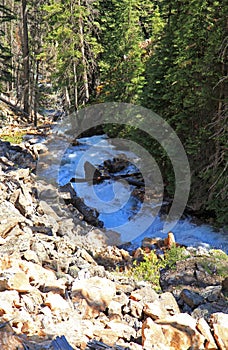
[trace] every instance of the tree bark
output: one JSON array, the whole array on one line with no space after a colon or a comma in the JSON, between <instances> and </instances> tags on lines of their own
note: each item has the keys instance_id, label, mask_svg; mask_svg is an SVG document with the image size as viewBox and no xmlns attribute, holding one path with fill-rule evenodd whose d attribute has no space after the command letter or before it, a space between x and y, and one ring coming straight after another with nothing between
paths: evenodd
<instances>
[{"instance_id":1,"label":"tree bark","mask_svg":"<svg viewBox=\"0 0 228 350\"><path fill-rule=\"evenodd\" d=\"M23 102L23 107L24 111L28 116L30 112L29 99L29 93L30 75L29 54L29 47L28 30L27 9L27 0L22 0L21 14L22 16L22 44L23 64L23 98L22 96Z\"/></svg>"},{"instance_id":2,"label":"tree bark","mask_svg":"<svg viewBox=\"0 0 228 350\"><path fill-rule=\"evenodd\" d=\"M79 23L78 21L79 27L80 45L81 54L82 56L83 74L83 79L85 98L83 102L84 102L85 105L88 101L90 96L89 91L88 77L87 70L87 65L85 53L84 37L83 26L83 20L81 15L80 13L79 19ZM78 0L78 5L80 8L81 4L81 0Z\"/></svg>"}]
</instances>

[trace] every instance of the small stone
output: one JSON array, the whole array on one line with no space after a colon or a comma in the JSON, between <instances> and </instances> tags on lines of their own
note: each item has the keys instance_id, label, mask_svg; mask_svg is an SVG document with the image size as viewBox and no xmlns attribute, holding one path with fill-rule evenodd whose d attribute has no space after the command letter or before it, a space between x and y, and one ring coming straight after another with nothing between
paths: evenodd
<instances>
[{"instance_id":1,"label":"small stone","mask_svg":"<svg viewBox=\"0 0 228 350\"><path fill-rule=\"evenodd\" d=\"M142 316L143 307L143 303L142 302L138 302L130 299L129 303L130 313L130 314L136 318L141 318Z\"/></svg>"},{"instance_id":2,"label":"small stone","mask_svg":"<svg viewBox=\"0 0 228 350\"><path fill-rule=\"evenodd\" d=\"M219 286L210 286L206 287L204 291L202 291L202 296L210 302L216 301L220 297L222 288L219 284Z\"/></svg>"},{"instance_id":3,"label":"small stone","mask_svg":"<svg viewBox=\"0 0 228 350\"><path fill-rule=\"evenodd\" d=\"M24 255L24 258L28 261L34 262L35 263L39 263L39 260L37 255L36 252L35 252L31 250L26 250L23 255Z\"/></svg>"},{"instance_id":4,"label":"small stone","mask_svg":"<svg viewBox=\"0 0 228 350\"><path fill-rule=\"evenodd\" d=\"M151 287L147 286L132 292L129 298L136 301L141 301L144 303L149 302L153 302L153 301L158 299L158 295Z\"/></svg>"},{"instance_id":5,"label":"small stone","mask_svg":"<svg viewBox=\"0 0 228 350\"><path fill-rule=\"evenodd\" d=\"M19 296L18 292L14 290L13 291L9 291L8 290L0 292L0 317L6 314L8 315L6 316L13 315L14 309L15 306L19 306L20 305L19 300Z\"/></svg>"},{"instance_id":6,"label":"small stone","mask_svg":"<svg viewBox=\"0 0 228 350\"><path fill-rule=\"evenodd\" d=\"M42 285L46 286L51 285L57 281L56 275L55 275L54 271L43 268L41 265L33 263L30 261L21 261L20 264L21 269L23 270L30 279L31 283L38 286Z\"/></svg>"},{"instance_id":7,"label":"small stone","mask_svg":"<svg viewBox=\"0 0 228 350\"><path fill-rule=\"evenodd\" d=\"M15 208L13 204L7 201L3 201L0 205L0 211L1 215L0 220L0 235L2 238L6 238L8 233L19 223L21 223L25 221L25 217L21 215L21 213Z\"/></svg>"},{"instance_id":8,"label":"small stone","mask_svg":"<svg viewBox=\"0 0 228 350\"><path fill-rule=\"evenodd\" d=\"M97 329L95 330L94 330L93 334L97 340L101 341L110 346L112 346L118 341L119 337L117 333L111 329Z\"/></svg>"},{"instance_id":9,"label":"small stone","mask_svg":"<svg viewBox=\"0 0 228 350\"><path fill-rule=\"evenodd\" d=\"M121 306L124 306L128 305L129 301L129 299L125 293L122 292L114 296L113 300L121 304Z\"/></svg>"},{"instance_id":10,"label":"small stone","mask_svg":"<svg viewBox=\"0 0 228 350\"><path fill-rule=\"evenodd\" d=\"M19 191L16 201L14 204L15 206L23 216L30 216L33 212L32 198L29 192L27 191L26 190L26 195L22 193L21 189L17 190Z\"/></svg>"},{"instance_id":11,"label":"small stone","mask_svg":"<svg viewBox=\"0 0 228 350\"><path fill-rule=\"evenodd\" d=\"M158 300L156 300L152 303L146 303L143 310L146 315L150 317L154 320L164 318L167 316L174 315L180 313L180 311L176 301L172 294L168 292L167 292L160 295Z\"/></svg>"},{"instance_id":12,"label":"small stone","mask_svg":"<svg viewBox=\"0 0 228 350\"><path fill-rule=\"evenodd\" d=\"M122 317L122 307L121 303L120 303L116 301L112 300L109 305L108 310L108 314L109 316L116 315L120 315L118 316Z\"/></svg>"},{"instance_id":13,"label":"small stone","mask_svg":"<svg viewBox=\"0 0 228 350\"><path fill-rule=\"evenodd\" d=\"M156 300L152 303L146 303L143 309L144 314L150 317L154 320L158 319L165 318L166 315L167 317L167 312L158 300Z\"/></svg>"},{"instance_id":14,"label":"small stone","mask_svg":"<svg viewBox=\"0 0 228 350\"><path fill-rule=\"evenodd\" d=\"M180 312L179 307L172 293L168 292L164 293L163 293L159 296L159 300L160 302L164 307L168 315L172 316L175 314L181 313Z\"/></svg>"}]
</instances>

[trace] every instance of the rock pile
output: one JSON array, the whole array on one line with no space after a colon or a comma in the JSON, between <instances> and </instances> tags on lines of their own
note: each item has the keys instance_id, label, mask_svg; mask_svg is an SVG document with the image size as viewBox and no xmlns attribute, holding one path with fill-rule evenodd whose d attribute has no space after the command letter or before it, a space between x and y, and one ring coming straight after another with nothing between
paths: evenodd
<instances>
[{"instance_id":1,"label":"rock pile","mask_svg":"<svg viewBox=\"0 0 228 350\"><path fill-rule=\"evenodd\" d=\"M60 196L58 191L50 185L37 184L35 175L31 172L35 164L32 149L14 146L0 141L0 321L0 348L4 350L27 349L31 350L54 349L117 349L144 350L211 349L228 349L228 311L223 293L227 283L218 278L211 281L202 266L197 266L193 256L180 271L165 271L161 277L162 293L156 293L149 283L136 281L125 274L113 271L112 267L130 265L133 259L127 251L113 246L107 246L107 237L102 230L95 229L80 220L80 215L71 208L74 215L70 215L67 207L63 204L53 209L43 195L39 201L39 193L47 194L47 198ZM206 285L200 285L199 280L203 278L208 277ZM192 283L186 283L192 278L196 278ZM44 151L37 147L37 152Z\"/></svg>"}]
</instances>

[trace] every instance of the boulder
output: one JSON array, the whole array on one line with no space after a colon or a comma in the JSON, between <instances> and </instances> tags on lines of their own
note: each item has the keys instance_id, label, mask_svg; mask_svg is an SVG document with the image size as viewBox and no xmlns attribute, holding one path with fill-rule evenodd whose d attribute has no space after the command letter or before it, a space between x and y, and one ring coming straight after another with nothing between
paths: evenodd
<instances>
[{"instance_id":1,"label":"boulder","mask_svg":"<svg viewBox=\"0 0 228 350\"><path fill-rule=\"evenodd\" d=\"M72 286L72 297L73 301L79 301L83 298L87 304L83 304L87 306L84 312L84 316L88 318L88 314L99 314L100 311L104 311L110 304L112 300L116 293L115 283L114 283L107 279L98 277L93 277L88 279L82 280L75 280Z\"/></svg>"},{"instance_id":2,"label":"boulder","mask_svg":"<svg viewBox=\"0 0 228 350\"><path fill-rule=\"evenodd\" d=\"M205 336L201 335L196 328L196 321L189 314L180 313L173 316L170 316L163 319L156 320L156 324L160 326L163 334L166 340L165 346L168 343L168 350L188 350L189 348L196 349L204 349Z\"/></svg>"},{"instance_id":3,"label":"boulder","mask_svg":"<svg viewBox=\"0 0 228 350\"><path fill-rule=\"evenodd\" d=\"M10 231L11 230L19 223L22 223L26 221L25 217L15 208L13 204L5 200L0 204L0 214L1 212L0 221L0 236L4 238L5 238Z\"/></svg>"},{"instance_id":4,"label":"boulder","mask_svg":"<svg viewBox=\"0 0 228 350\"><path fill-rule=\"evenodd\" d=\"M156 324L152 319L148 317L145 321L142 326L142 344L144 349L153 349L153 348L157 350L170 350L169 346L168 348L168 343L162 330L161 326Z\"/></svg>"},{"instance_id":5,"label":"boulder","mask_svg":"<svg viewBox=\"0 0 228 350\"><path fill-rule=\"evenodd\" d=\"M146 315L150 317L154 320L164 318L167 316L171 316L180 313L180 311L177 303L174 297L171 293L167 292L162 294L161 294L158 299L151 303L146 303L143 310Z\"/></svg>"},{"instance_id":6,"label":"boulder","mask_svg":"<svg viewBox=\"0 0 228 350\"><path fill-rule=\"evenodd\" d=\"M29 277L22 271L20 272L9 269L0 273L0 291L9 290L15 290L19 292L27 292L32 290L32 287L29 282Z\"/></svg>"},{"instance_id":7,"label":"boulder","mask_svg":"<svg viewBox=\"0 0 228 350\"><path fill-rule=\"evenodd\" d=\"M210 328L208 324L204 318L200 318L197 322L197 323L196 327L199 332L204 336L206 340L205 343L205 349L215 350L218 349L218 348L212 335Z\"/></svg>"},{"instance_id":8,"label":"boulder","mask_svg":"<svg viewBox=\"0 0 228 350\"><path fill-rule=\"evenodd\" d=\"M52 292L48 292L50 293L47 293L45 298L44 300L44 304L48 306L53 311L59 310L60 311L70 311L70 307L69 303L65 300L58 294Z\"/></svg>"},{"instance_id":9,"label":"boulder","mask_svg":"<svg viewBox=\"0 0 228 350\"><path fill-rule=\"evenodd\" d=\"M228 348L228 314L220 313L215 313L211 315L210 320L211 327L213 331L213 334L219 349L222 350L227 350Z\"/></svg>"},{"instance_id":10,"label":"boulder","mask_svg":"<svg viewBox=\"0 0 228 350\"><path fill-rule=\"evenodd\" d=\"M200 294L187 289L183 289L180 295L180 297L186 304L192 308L192 309L196 307L204 302L204 299Z\"/></svg>"}]
</instances>

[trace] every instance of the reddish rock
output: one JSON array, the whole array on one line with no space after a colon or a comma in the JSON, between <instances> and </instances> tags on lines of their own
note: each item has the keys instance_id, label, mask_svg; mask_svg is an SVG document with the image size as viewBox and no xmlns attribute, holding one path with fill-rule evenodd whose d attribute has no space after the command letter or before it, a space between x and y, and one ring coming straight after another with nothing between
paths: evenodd
<instances>
[{"instance_id":1,"label":"reddish rock","mask_svg":"<svg viewBox=\"0 0 228 350\"><path fill-rule=\"evenodd\" d=\"M228 314L220 313L215 313L211 315L210 319L210 323L213 331L214 337L218 346L219 349L222 350L227 350L228 348Z\"/></svg>"},{"instance_id":2,"label":"reddish rock","mask_svg":"<svg viewBox=\"0 0 228 350\"><path fill-rule=\"evenodd\" d=\"M169 232L167 238L164 239L164 245L169 249L173 246L175 245L175 238L173 233L171 232Z\"/></svg>"},{"instance_id":3,"label":"reddish rock","mask_svg":"<svg viewBox=\"0 0 228 350\"><path fill-rule=\"evenodd\" d=\"M143 323L142 328L142 344L144 349L154 349L152 348L159 350L169 350L168 343L166 339L162 330L161 326L156 324L151 318L147 318L145 322Z\"/></svg>"},{"instance_id":4,"label":"reddish rock","mask_svg":"<svg viewBox=\"0 0 228 350\"><path fill-rule=\"evenodd\" d=\"M206 340L205 343L205 349L213 350L217 350L218 348L212 335L210 328L208 324L205 320L204 318L200 318L197 322L197 323L196 327L199 332L204 336Z\"/></svg>"},{"instance_id":5,"label":"reddish rock","mask_svg":"<svg viewBox=\"0 0 228 350\"><path fill-rule=\"evenodd\" d=\"M204 349L205 337L198 332L196 328L196 321L190 315L181 313L173 316L167 317L165 319L157 320L156 324L160 326L170 350L188 350L189 348L196 349Z\"/></svg>"}]
</instances>

